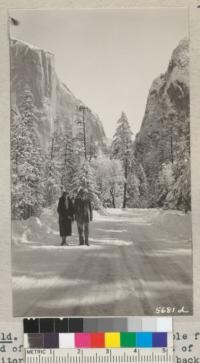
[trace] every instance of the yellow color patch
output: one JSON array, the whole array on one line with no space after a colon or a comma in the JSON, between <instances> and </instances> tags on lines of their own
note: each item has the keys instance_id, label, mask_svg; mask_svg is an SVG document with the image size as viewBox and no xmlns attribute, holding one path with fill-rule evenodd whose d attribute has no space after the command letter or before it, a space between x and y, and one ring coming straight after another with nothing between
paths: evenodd
<instances>
[{"instance_id":1,"label":"yellow color patch","mask_svg":"<svg viewBox=\"0 0 200 363\"><path fill-rule=\"evenodd\" d=\"M114 332L108 332L110 333L105 333L105 347L108 348L120 348L120 333Z\"/></svg>"}]
</instances>

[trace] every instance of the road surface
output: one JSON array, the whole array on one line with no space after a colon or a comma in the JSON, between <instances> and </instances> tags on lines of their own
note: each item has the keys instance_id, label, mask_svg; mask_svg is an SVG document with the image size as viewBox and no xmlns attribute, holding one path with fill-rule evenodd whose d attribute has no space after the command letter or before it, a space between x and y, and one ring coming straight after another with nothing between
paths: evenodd
<instances>
[{"instance_id":1,"label":"road surface","mask_svg":"<svg viewBox=\"0 0 200 363\"><path fill-rule=\"evenodd\" d=\"M90 247L84 246L78 246L78 237L76 233L76 225L72 226L74 232L70 242L70 246L59 246L58 226L56 216L53 225L48 225L52 219L45 218L42 222L37 221L39 231L43 222L47 228L47 235L35 233L35 240L24 241L23 238L13 245L13 290L14 316L30 316L121 315L156 315L156 308L165 307L175 308L169 315L192 315L192 262L191 223L189 215L185 215L180 212L138 209L119 210L109 210L106 215L100 215L96 213L90 229Z\"/></svg>"}]
</instances>

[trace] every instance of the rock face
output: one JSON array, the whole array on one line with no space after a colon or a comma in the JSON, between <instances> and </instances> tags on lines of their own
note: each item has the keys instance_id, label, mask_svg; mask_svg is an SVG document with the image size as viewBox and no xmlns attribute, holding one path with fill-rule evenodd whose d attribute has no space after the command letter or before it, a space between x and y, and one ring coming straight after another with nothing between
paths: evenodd
<instances>
[{"instance_id":1,"label":"rock face","mask_svg":"<svg viewBox=\"0 0 200 363\"><path fill-rule=\"evenodd\" d=\"M156 192L155 190L159 172L163 164L174 163L178 155L177 149L181 142L184 142L187 137L189 138L189 75L189 41L185 39L179 43L178 47L174 50L166 73L161 75L153 82L149 92L145 113L140 131L136 136L135 145L135 155L137 160L142 163L149 182L150 189L149 194L151 197L150 206L156 206Z\"/></svg>"},{"instance_id":2,"label":"rock face","mask_svg":"<svg viewBox=\"0 0 200 363\"><path fill-rule=\"evenodd\" d=\"M37 132L40 139L41 146L45 149L48 147L51 133L54 130L58 131L62 130L70 124L74 125L78 117L80 118L80 111L78 111L78 106L84 104L77 99L65 84L61 83L56 74L54 59L54 55L49 52L18 40L10 39L10 46L11 82L11 108L16 112L22 100L24 87L28 85L33 93L34 103L39 113L38 122L36 126ZM88 109L86 115L88 133L92 140L100 145L104 145L105 137L105 133L101 122L98 116Z\"/></svg>"}]
</instances>

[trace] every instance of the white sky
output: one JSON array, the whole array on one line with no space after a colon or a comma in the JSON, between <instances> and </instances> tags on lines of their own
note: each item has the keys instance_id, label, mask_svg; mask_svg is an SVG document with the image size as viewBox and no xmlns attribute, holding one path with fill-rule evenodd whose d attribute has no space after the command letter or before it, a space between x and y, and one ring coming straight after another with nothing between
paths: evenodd
<instances>
[{"instance_id":1,"label":"white sky","mask_svg":"<svg viewBox=\"0 0 200 363\"><path fill-rule=\"evenodd\" d=\"M116 127L116 123L122 111L126 112L132 129L134 133L138 132L143 118L149 89L154 78L165 72L173 50L182 38L188 37L188 10L184 8L148 8L150 9L105 10L13 10L9 13L20 21L19 27L11 26L11 36L45 49L55 54L56 71L61 81L68 86L77 98L79 98L98 114L103 124L107 136L112 137Z\"/></svg>"}]
</instances>

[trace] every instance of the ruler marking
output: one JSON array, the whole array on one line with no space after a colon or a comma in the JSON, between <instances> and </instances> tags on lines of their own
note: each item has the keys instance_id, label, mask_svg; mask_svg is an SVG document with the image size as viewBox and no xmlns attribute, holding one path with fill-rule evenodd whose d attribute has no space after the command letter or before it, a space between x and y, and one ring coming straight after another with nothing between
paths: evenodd
<instances>
[{"instance_id":1,"label":"ruler marking","mask_svg":"<svg viewBox=\"0 0 200 363\"><path fill-rule=\"evenodd\" d=\"M31 351L30 348L25 349L25 363L173 363L172 355L173 357L173 348L169 348L164 350L160 349L155 350L147 349L138 349L134 350L128 349L117 349L111 348L106 350L100 349L80 349L80 350L65 348L67 349L45 349L46 354L42 354L42 349L35 350Z\"/></svg>"}]
</instances>

